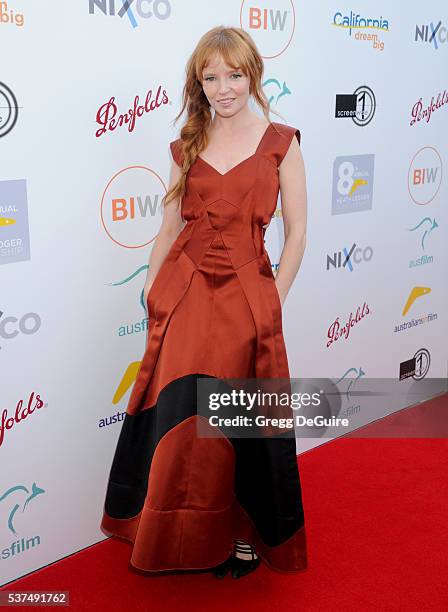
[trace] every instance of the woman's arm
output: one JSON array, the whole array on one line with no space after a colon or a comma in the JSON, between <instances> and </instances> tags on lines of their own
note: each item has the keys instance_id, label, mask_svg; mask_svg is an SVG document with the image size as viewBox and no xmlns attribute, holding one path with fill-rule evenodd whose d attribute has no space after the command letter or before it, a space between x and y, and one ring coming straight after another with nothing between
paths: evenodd
<instances>
[{"instance_id":1,"label":"woman's arm","mask_svg":"<svg viewBox=\"0 0 448 612\"><path fill-rule=\"evenodd\" d=\"M148 270L144 288L144 300L146 304L149 291L154 280L161 266L173 243L186 223L182 221L180 204L178 206L178 198L168 203L164 208L162 224L156 238L150 254ZM173 161L171 167L169 183L170 188L180 177L181 171L178 165Z\"/></svg>"},{"instance_id":2,"label":"woman's arm","mask_svg":"<svg viewBox=\"0 0 448 612\"><path fill-rule=\"evenodd\" d=\"M307 210L307 194L304 162L297 138L294 136L290 146L279 167L279 175L281 195L282 214L283 218L285 240L280 259L278 271L275 280L282 306L301 264L306 244Z\"/></svg>"}]
</instances>

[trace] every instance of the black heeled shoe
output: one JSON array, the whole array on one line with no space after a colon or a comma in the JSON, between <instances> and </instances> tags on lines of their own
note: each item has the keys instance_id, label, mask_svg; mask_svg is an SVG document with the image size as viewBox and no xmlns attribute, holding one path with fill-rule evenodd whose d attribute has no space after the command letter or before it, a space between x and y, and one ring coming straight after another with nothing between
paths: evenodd
<instances>
[{"instance_id":1,"label":"black heeled shoe","mask_svg":"<svg viewBox=\"0 0 448 612\"><path fill-rule=\"evenodd\" d=\"M231 554L226 560L217 566L212 569L212 572L216 578L221 579L225 577L230 570L232 566L233 554Z\"/></svg>"},{"instance_id":2,"label":"black heeled shoe","mask_svg":"<svg viewBox=\"0 0 448 612\"><path fill-rule=\"evenodd\" d=\"M255 556L255 549L250 545L241 540L237 540L234 545L234 550L231 562L231 572L232 578L237 579L242 577L256 570L260 563L260 558ZM236 556L236 552L251 554L252 559L244 559Z\"/></svg>"}]
</instances>

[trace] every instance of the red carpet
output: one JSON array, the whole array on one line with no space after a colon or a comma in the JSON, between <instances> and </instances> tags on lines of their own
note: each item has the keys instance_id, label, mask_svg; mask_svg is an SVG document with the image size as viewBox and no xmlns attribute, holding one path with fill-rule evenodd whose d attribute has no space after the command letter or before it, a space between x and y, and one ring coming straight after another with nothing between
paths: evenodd
<instances>
[{"instance_id":1,"label":"red carpet","mask_svg":"<svg viewBox=\"0 0 448 612\"><path fill-rule=\"evenodd\" d=\"M1 590L69 590L72 610L195 611L211 609L215 612L253 608L259 611L374 611L447 610L448 603L448 441L444 439L359 439L342 438L327 443L300 456L299 461L303 489L309 551L309 569L294 575L281 575L261 566L255 573L236 581L228 577L220 582L208 574L147 577L128 571L130 544L110 540L101 542L6 586ZM394 421L418 417L421 424L423 411L429 420L432 410L439 417L448 413L448 399L446 395L392 417Z\"/></svg>"}]
</instances>

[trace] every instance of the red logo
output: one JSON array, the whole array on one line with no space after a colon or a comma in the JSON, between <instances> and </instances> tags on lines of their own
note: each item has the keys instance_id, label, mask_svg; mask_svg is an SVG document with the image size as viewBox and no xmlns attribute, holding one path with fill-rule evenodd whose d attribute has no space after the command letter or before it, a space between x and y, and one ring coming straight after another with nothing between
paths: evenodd
<instances>
[{"instance_id":1,"label":"red logo","mask_svg":"<svg viewBox=\"0 0 448 612\"><path fill-rule=\"evenodd\" d=\"M333 342L338 340L342 336L346 339L348 339L350 333L350 329L357 323L366 315L370 313L369 307L365 301L362 308L358 306L355 317L353 319L353 312L351 312L348 320L342 327L339 321L339 317L337 317L333 323L329 327L327 335L329 339L326 345L327 349Z\"/></svg>"},{"instance_id":2,"label":"red logo","mask_svg":"<svg viewBox=\"0 0 448 612\"><path fill-rule=\"evenodd\" d=\"M27 406L23 409L23 400L19 401L16 407L14 416L8 417L8 413L7 408L3 410L1 415L0 430L0 447L3 443L6 430L13 429L14 425L25 419L37 409L40 409L44 404L39 395L36 395L34 405L33 404L34 392L32 392L29 398Z\"/></svg>"},{"instance_id":3,"label":"red logo","mask_svg":"<svg viewBox=\"0 0 448 612\"><path fill-rule=\"evenodd\" d=\"M166 94L166 90L161 90L160 84L154 99L152 89L148 90L144 104L139 104L139 96L135 95L133 106L127 112L117 115L118 111L114 95L104 104L98 110L96 116L96 123L102 126L95 133L96 137L99 137L107 131L114 131L117 127L121 127L126 124L130 133L134 130L137 117L141 117L145 113L153 111L162 105L167 104L169 100Z\"/></svg>"}]
</instances>

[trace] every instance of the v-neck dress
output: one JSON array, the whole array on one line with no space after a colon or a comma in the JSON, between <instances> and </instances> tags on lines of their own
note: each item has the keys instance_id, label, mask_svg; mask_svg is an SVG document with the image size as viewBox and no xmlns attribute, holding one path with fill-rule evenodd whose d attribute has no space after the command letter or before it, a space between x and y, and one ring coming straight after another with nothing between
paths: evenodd
<instances>
[{"instance_id":1,"label":"v-neck dress","mask_svg":"<svg viewBox=\"0 0 448 612\"><path fill-rule=\"evenodd\" d=\"M210 568L227 559L235 539L242 539L255 547L262 561L273 570L292 573L307 568L305 524L295 438L275 437L243 438L220 436L210 438L197 436L197 379L210 376L219 379L290 378L282 327L282 309L263 235L276 209L279 192L279 166L295 135L300 145L300 130L274 121L267 126L255 153L223 174L199 156L189 169L180 211L186 223L165 258L151 286L147 300L149 323L147 344L128 403L110 471L101 526L104 532L132 542L131 566L149 572ZM182 166L181 140L169 143L176 164Z\"/></svg>"}]
</instances>

